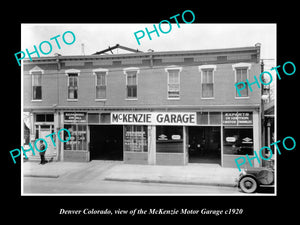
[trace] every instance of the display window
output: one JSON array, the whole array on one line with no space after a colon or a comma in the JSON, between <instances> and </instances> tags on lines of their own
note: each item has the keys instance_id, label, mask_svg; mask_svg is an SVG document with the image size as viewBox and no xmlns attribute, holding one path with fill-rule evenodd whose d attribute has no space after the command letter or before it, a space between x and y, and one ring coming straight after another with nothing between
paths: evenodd
<instances>
[{"instance_id":1,"label":"display window","mask_svg":"<svg viewBox=\"0 0 300 225\"><path fill-rule=\"evenodd\" d=\"M148 151L147 136L147 126L141 126L127 125L126 127L125 125L124 140L124 147L125 151L136 152L146 152Z\"/></svg>"},{"instance_id":2,"label":"display window","mask_svg":"<svg viewBox=\"0 0 300 225\"><path fill-rule=\"evenodd\" d=\"M64 150L87 150L87 126L85 125L81 125L75 124L69 125L65 124L64 128L69 130L71 137L69 141L64 143ZM65 131L64 137L68 137L68 135Z\"/></svg>"},{"instance_id":3,"label":"display window","mask_svg":"<svg viewBox=\"0 0 300 225\"><path fill-rule=\"evenodd\" d=\"M156 151L159 153L182 153L183 151L183 127L181 126L157 126L156 129Z\"/></svg>"},{"instance_id":4,"label":"display window","mask_svg":"<svg viewBox=\"0 0 300 225\"><path fill-rule=\"evenodd\" d=\"M224 154L239 155L244 155L248 154L249 155L253 155L253 128L251 127L247 128L235 127L224 127L223 138L223 144L224 142L223 148L223 152Z\"/></svg>"}]
</instances>

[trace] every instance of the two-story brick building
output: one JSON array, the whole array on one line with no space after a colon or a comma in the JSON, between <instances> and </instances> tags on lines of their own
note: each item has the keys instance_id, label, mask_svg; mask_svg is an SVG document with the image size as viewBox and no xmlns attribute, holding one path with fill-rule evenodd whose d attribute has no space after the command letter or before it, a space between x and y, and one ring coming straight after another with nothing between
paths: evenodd
<instances>
[{"instance_id":1,"label":"two-story brick building","mask_svg":"<svg viewBox=\"0 0 300 225\"><path fill-rule=\"evenodd\" d=\"M23 61L23 108L31 117L30 141L43 137L62 128L68 129L72 135L71 140L65 143L57 141L55 147L49 139L46 156L61 161L89 161L95 159L122 160L126 163L135 163L165 165L184 165L188 163L217 163L225 167L236 167L234 159L245 154L253 155L260 147L261 118L260 113L261 96L259 90L251 92L248 87L242 91L242 97L237 94L234 84L247 79L253 83L253 75L260 75L260 46L235 48L203 50L156 52L103 55L42 57Z\"/></svg>"}]
</instances>

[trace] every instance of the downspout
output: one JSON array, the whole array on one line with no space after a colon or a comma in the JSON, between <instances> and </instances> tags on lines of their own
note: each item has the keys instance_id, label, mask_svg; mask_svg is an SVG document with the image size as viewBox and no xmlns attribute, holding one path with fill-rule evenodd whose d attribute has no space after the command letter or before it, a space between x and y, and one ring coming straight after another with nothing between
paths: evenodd
<instances>
[{"instance_id":1,"label":"downspout","mask_svg":"<svg viewBox=\"0 0 300 225\"><path fill-rule=\"evenodd\" d=\"M55 56L56 56L57 70L56 76L57 86L57 100L56 107L59 106L59 73L61 69L61 63L59 57L61 55L56 53ZM55 109L56 114L57 112L57 117L56 117L58 121L57 122L56 134L61 128L61 115L59 110ZM62 143L59 143L57 146L57 161L62 161L62 154L61 152L62 150L61 145L62 147ZM56 139L57 141L57 138Z\"/></svg>"}]
</instances>

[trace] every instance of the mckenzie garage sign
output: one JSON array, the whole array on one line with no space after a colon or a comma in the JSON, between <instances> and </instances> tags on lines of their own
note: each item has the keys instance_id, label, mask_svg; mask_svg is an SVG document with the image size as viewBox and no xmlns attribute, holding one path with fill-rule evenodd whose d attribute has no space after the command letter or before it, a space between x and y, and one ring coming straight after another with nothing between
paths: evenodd
<instances>
[{"instance_id":1,"label":"mckenzie garage sign","mask_svg":"<svg viewBox=\"0 0 300 225\"><path fill-rule=\"evenodd\" d=\"M111 124L129 124L150 125L196 125L197 123L197 117L196 112L113 112L115 113L111 113Z\"/></svg>"}]
</instances>

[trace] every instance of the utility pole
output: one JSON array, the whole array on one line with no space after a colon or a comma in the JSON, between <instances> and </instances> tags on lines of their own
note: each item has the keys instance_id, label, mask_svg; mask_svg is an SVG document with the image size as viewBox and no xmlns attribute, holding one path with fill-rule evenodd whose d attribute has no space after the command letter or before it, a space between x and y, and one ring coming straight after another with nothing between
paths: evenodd
<instances>
[{"instance_id":1,"label":"utility pole","mask_svg":"<svg viewBox=\"0 0 300 225\"><path fill-rule=\"evenodd\" d=\"M261 89L261 132L262 130L261 136L262 134L261 139L261 146L265 146L265 126L264 122L265 124L264 109L264 99L263 101L262 96L264 93L264 87L262 84ZM264 70L264 62L262 58L261 61L261 74ZM263 156L265 157L265 149L263 152ZM264 81L264 78L263 79Z\"/></svg>"}]
</instances>

